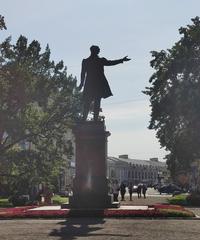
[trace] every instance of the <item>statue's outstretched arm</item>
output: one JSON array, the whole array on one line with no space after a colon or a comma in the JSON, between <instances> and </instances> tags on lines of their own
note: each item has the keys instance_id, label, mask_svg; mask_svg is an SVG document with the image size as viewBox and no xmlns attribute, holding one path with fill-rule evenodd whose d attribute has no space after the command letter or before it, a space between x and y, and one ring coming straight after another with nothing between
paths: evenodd
<instances>
[{"instance_id":1,"label":"statue's outstretched arm","mask_svg":"<svg viewBox=\"0 0 200 240\"><path fill-rule=\"evenodd\" d=\"M119 64L124 62L125 61L130 61L131 59L127 57L129 56L125 56L124 58L116 60L108 60L105 58L103 59L105 67L106 66L110 66Z\"/></svg>"}]
</instances>

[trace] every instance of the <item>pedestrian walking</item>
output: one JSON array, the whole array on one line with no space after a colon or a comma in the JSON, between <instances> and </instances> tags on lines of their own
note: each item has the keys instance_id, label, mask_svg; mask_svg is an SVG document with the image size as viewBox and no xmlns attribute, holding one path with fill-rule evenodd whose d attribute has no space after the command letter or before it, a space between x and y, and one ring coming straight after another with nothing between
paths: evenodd
<instances>
[{"instance_id":1,"label":"pedestrian walking","mask_svg":"<svg viewBox=\"0 0 200 240\"><path fill-rule=\"evenodd\" d=\"M138 184L137 189L138 198L141 198L142 186L142 184Z\"/></svg>"},{"instance_id":2,"label":"pedestrian walking","mask_svg":"<svg viewBox=\"0 0 200 240\"><path fill-rule=\"evenodd\" d=\"M143 183L142 189L143 197L146 198L146 196L147 186L144 184Z\"/></svg>"},{"instance_id":3,"label":"pedestrian walking","mask_svg":"<svg viewBox=\"0 0 200 240\"><path fill-rule=\"evenodd\" d=\"M132 201L133 185L131 181L128 186L129 196L130 197L130 201Z\"/></svg>"},{"instance_id":4,"label":"pedestrian walking","mask_svg":"<svg viewBox=\"0 0 200 240\"><path fill-rule=\"evenodd\" d=\"M124 197L126 192L126 185L123 183L121 183L120 187L121 201L125 201Z\"/></svg>"},{"instance_id":5,"label":"pedestrian walking","mask_svg":"<svg viewBox=\"0 0 200 240\"><path fill-rule=\"evenodd\" d=\"M119 184L117 180L116 180L113 182L112 189L113 194L114 202L118 202L118 197L120 188Z\"/></svg>"}]
</instances>

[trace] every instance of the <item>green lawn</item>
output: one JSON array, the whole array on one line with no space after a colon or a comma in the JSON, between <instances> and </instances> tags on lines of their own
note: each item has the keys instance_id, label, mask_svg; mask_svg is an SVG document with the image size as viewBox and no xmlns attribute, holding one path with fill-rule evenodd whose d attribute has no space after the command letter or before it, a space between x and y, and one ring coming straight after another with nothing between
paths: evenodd
<instances>
[{"instance_id":1,"label":"green lawn","mask_svg":"<svg viewBox=\"0 0 200 240\"><path fill-rule=\"evenodd\" d=\"M52 199L53 200L53 204L58 205L60 205L64 203L68 203L68 197L62 197L58 195L54 195Z\"/></svg>"},{"instance_id":2,"label":"green lawn","mask_svg":"<svg viewBox=\"0 0 200 240\"><path fill-rule=\"evenodd\" d=\"M11 205L13 204L9 203L8 198L0 198L0 208L11 207L13 206Z\"/></svg>"},{"instance_id":3,"label":"green lawn","mask_svg":"<svg viewBox=\"0 0 200 240\"><path fill-rule=\"evenodd\" d=\"M62 197L58 195L54 195L52 199L53 200L53 204L58 205L60 205L64 203L68 203L68 197ZM8 200L8 198L0 198L0 208L13 207L12 202L11 204Z\"/></svg>"}]
</instances>

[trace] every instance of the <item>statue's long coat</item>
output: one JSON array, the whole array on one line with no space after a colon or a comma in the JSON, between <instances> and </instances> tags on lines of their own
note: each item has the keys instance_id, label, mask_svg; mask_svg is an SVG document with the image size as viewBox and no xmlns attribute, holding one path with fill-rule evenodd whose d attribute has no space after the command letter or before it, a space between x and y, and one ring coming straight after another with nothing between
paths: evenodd
<instances>
[{"instance_id":1,"label":"statue's long coat","mask_svg":"<svg viewBox=\"0 0 200 240\"><path fill-rule=\"evenodd\" d=\"M91 55L88 59L83 59L82 63L81 80L84 84L83 97L91 100L97 97L100 98L105 98L109 97L113 95L107 80L104 74L104 66L110 66L115 65L120 63L124 63L122 59L118 60L108 60L105 58L100 58L97 56L93 57Z\"/></svg>"}]
</instances>

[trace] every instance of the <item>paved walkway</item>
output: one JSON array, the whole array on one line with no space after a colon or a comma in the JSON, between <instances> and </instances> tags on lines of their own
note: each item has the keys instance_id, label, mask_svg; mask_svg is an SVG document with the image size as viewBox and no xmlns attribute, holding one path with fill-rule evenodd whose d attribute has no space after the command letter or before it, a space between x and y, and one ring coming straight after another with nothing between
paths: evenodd
<instances>
[{"instance_id":1,"label":"paved walkway","mask_svg":"<svg viewBox=\"0 0 200 240\"><path fill-rule=\"evenodd\" d=\"M171 195L163 194L161 195L156 191L152 189L148 189L146 198L145 199L142 197L138 199L137 194L135 193L133 193L132 197L132 201L129 200L129 197L130 199L128 192L125 196L125 201L120 201L121 199L120 195L118 199L119 199L121 205L141 205L152 205L160 203L168 203L167 199L171 197Z\"/></svg>"},{"instance_id":2,"label":"paved walkway","mask_svg":"<svg viewBox=\"0 0 200 240\"><path fill-rule=\"evenodd\" d=\"M193 212L196 216L200 217L200 207L185 207L185 209L189 209L188 210Z\"/></svg>"},{"instance_id":3,"label":"paved walkway","mask_svg":"<svg viewBox=\"0 0 200 240\"><path fill-rule=\"evenodd\" d=\"M41 219L34 220L0 220L0 239L3 240L195 240L199 239L200 233L200 228L199 221L191 220L159 220L127 219L109 219L87 218L73 218L65 220L39 220Z\"/></svg>"}]
</instances>

